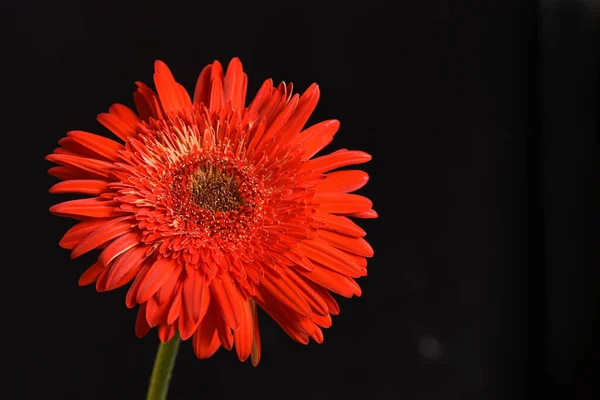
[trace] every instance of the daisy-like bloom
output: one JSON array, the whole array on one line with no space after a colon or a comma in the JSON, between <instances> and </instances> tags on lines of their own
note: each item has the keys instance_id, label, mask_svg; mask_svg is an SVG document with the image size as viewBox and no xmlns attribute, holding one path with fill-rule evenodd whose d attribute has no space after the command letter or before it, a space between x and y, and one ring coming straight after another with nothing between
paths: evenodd
<instances>
[{"instance_id":1,"label":"daisy-like bloom","mask_svg":"<svg viewBox=\"0 0 600 400\"><path fill-rule=\"evenodd\" d=\"M331 119L303 129L319 98L319 87L313 83L301 96L292 93L292 84L275 86L268 79L246 108L247 77L238 58L232 59L225 73L219 61L202 69L192 99L163 62L156 61L154 79L156 92L139 81L134 96L137 112L117 103L97 120L119 138L120 142L83 131L70 131L47 160L57 163L48 173L62 180L51 188L50 193L77 193L88 197L59 203L49 210L56 215L79 220L59 242L74 258L96 249L102 249L95 263L80 276L79 285L94 284L101 293L130 283L125 302L130 309L139 304L135 332L141 338L154 326L162 343L170 340L177 331L183 340L191 338L196 356L208 359L221 346L235 351L242 362L250 356L255 366L260 360L260 341L256 306L263 308L294 340L307 345L310 338L319 343L323 342L322 328L328 328L340 310L331 292L345 297L360 296L361 289L354 279L366 275L367 259L374 251L363 238L366 233L349 218L376 218L370 199L351 193L367 183L368 174L357 169L332 170L369 161L371 157L364 152L344 149L316 157L312 157L332 141L340 122Z\"/></svg>"}]
</instances>

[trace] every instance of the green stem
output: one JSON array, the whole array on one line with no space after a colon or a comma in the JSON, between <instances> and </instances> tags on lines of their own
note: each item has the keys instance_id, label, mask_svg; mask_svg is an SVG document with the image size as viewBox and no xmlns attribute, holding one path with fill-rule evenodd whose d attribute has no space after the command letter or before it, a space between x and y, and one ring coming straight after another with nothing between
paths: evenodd
<instances>
[{"instance_id":1,"label":"green stem","mask_svg":"<svg viewBox=\"0 0 600 400\"><path fill-rule=\"evenodd\" d=\"M146 400L166 400L170 381L179 345L181 340L177 332L174 337L169 341L165 343L160 343L154 364L153 370L146 398Z\"/></svg>"}]
</instances>

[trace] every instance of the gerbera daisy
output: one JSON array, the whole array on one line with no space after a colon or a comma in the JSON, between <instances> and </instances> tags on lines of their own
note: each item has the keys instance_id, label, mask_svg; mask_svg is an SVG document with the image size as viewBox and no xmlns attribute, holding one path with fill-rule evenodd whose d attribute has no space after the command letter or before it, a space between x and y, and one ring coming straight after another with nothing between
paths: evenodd
<instances>
[{"instance_id":1,"label":"gerbera daisy","mask_svg":"<svg viewBox=\"0 0 600 400\"><path fill-rule=\"evenodd\" d=\"M361 289L354 279L366 275L367 260L374 252L364 238L365 232L349 218L376 218L370 199L351 193L367 183L368 174L356 169L332 170L369 161L372 157L364 152L343 149L314 158L315 154L330 143L340 124L332 119L303 129L319 98L319 87L313 83L301 96L292 93L292 84L275 86L267 79L246 108L247 77L238 58L232 59L225 73L219 61L202 69L192 99L163 62L156 61L154 79L157 93L139 81L134 96L137 113L123 105L115 104L97 120L121 140L117 141L84 131L70 131L47 159L59 165L49 169L50 174L62 180L50 189L51 193L78 193L89 197L59 203L49 210L54 214L79 220L59 242L74 258L96 249L102 249L95 263L80 276L79 285L95 284L97 291L109 291L132 282L125 297L128 308L140 305L134 331L141 338L154 326L162 343L170 340L177 331L182 340L191 339L198 358L209 358L221 345L230 351L234 346L240 361L251 357L255 366L260 360L260 341L256 306L263 308L292 338L305 345L310 339L322 343L322 328L328 328L340 310L331 292L345 297L360 296Z\"/></svg>"}]
</instances>

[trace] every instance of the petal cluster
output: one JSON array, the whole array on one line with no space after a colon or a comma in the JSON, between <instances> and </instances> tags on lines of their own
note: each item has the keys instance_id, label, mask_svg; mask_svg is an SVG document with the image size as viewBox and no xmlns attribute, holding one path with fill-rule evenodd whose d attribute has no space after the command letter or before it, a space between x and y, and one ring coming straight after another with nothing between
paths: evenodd
<instances>
[{"instance_id":1,"label":"petal cluster","mask_svg":"<svg viewBox=\"0 0 600 400\"><path fill-rule=\"evenodd\" d=\"M367 259L374 254L362 230L351 218L377 218L370 199L353 193L365 185L369 176L361 170L346 167L367 162L372 157L361 151L343 149L326 155L314 156L333 140L340 123L333 119L304 127L319 100L319 87L313 84L301 95L293 94L292 84L274 86L272 80L266 80L253 100L246 106L247 77L238 58L233 58L225 72L218 61L202 69L192 98L175 79L165 63L156 61L154 79L156 92L139 81L134 96L136 111L118 103L97 118L118 140L82 131L70 131L47 159L57 164L48 173L62 180L49 190L53 193L77 193L83 198L59 203L50 209L53 214L78 220L59 242L75 258L93 250L100 250L97 261L80 276L80 285L95 284L97 291L109 291L128 284L126 307L139 307L135 333L141 337L156 326L161 341L168 341L177 331L183 340L191 339L196 356L203 359L212 356L221 346L235 351L242 362L251 356L254 365L261 359L257 307L263 308L294 340L323 342L323 331L340 310L331 292L346 297L362 294L355 279L366 275Z\"/></svg>"}]
</instances>

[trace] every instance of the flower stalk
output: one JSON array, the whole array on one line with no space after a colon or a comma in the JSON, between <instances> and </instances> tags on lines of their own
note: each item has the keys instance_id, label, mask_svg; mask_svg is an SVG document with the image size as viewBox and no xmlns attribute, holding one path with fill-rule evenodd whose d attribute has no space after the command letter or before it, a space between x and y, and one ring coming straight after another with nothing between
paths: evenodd
<instances>
[{"instance_id":1,"label":"flower stalk","mask_svg":"<svg viewBox=\"0 0 600 400\"><path fill-rule=\"evenodd\" d=\"M155 360L146 399L147 400L166 400L169 386L179 346L181 340L179 335L176 333L172 339L165 343L160 343Z\"/></svg>"}]
</instances>

